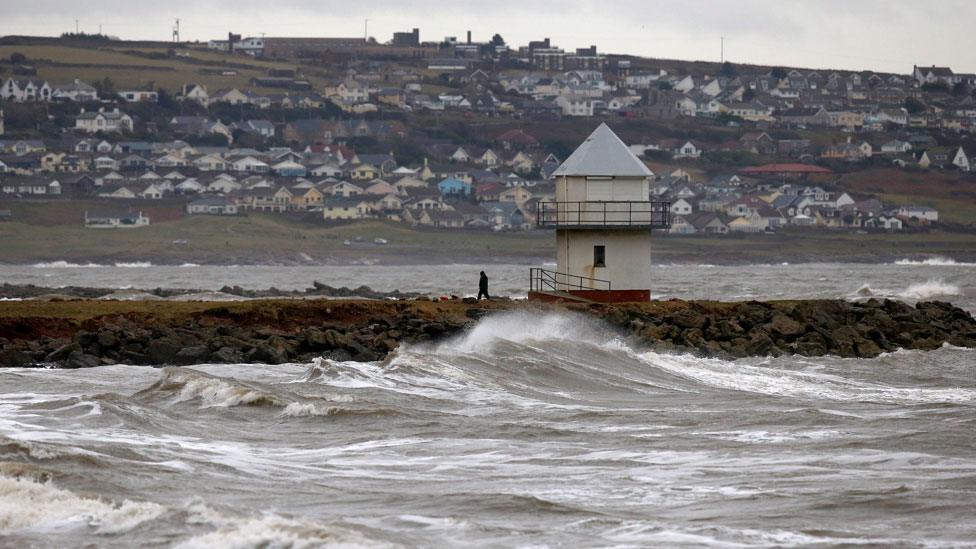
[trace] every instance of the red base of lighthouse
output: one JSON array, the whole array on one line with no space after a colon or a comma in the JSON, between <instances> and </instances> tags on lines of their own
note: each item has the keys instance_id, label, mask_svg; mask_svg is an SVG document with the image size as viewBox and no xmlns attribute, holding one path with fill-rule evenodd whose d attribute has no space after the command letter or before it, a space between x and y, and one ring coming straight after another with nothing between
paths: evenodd
<instances>
[{"instance_id":1,"label":"red base of lighthouse","mask_svg":"<svg viewBox=\"0 0 976 549\"><path fill-rule=\"evenodd\" d=\"M545 292L529 291L528 300L547 302L574 302L581 300L603 303L613 303L646 302L651 300L651 294L650 290L568 290L556 292Z\"/></svg>"}]
</instances>

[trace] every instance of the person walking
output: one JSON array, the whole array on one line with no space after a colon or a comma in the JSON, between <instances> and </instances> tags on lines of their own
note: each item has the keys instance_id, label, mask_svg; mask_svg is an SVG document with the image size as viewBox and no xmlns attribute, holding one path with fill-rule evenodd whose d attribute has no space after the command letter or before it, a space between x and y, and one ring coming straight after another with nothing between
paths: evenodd
<instances>
[{"instance_id":1,"label":"person walking","mask_svg":"<svg viewBox=\"0 0 976 549\"><path fill-rule=\"evenodd\" d=\"M484 271L481 271L480 274L479 287L478 298L479 302L482 298L483 295L485 299L490 299L488 288L488 278Z\"/></svg>"}]
</instances>

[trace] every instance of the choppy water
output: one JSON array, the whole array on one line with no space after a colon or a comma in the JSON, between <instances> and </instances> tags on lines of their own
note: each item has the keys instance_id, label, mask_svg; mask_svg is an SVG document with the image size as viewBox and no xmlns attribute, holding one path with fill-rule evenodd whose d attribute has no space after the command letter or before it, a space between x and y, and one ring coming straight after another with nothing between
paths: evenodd
<instances>
[{"instance_id":1,"label":"choppy water","mask_svg":"<svg viewBox=\"0 0 976 549\"><path fill-rule=\"evenodd\" d=\"M976 545L976 351L948 347L929 353L902 351L871 360L777 358L730 362L636 351L589 319L567 315L505 313L485 319L464 337L433 347L407 347L386 363L328 362L276 366L224 365L161 369L115 366L79 371L0 370L0 539L3 545L74 546L178 545L183 547L398 546L587 547L833 545L855 544L957 546Z\"/></svg>"},{"instance_id":2,"label":"choppy water","mask_svg":"<svg viewBox=\"0 0 976 549\"><path fill-rule=\"evenodd\" d=\"M0 546L358 547L363 546L587 547L847 545L976 547L976 350L945 347L933 352L901 351L872 359L786 357L730 361L653 353L634 348L594 320L578 316L522 312L486 317L467 334L437 346L405 347L387 361L278 365L210 365L186 368L115 366L76 371L0 369ZM655 266L654 293L660 297L743 299L861 296L868 293L913 299L945 299L976 311L975 266L931 263L891 265ZM306 287L311 281L452 294L477 275L478 266L226 268L198 267L1 267L4 281L124 287ZM525 266L492 266L489 272L497 293L524 294Z\"/></svg>"},{"instance_id":3,"label":"choppy water","mask_svg":"<svg viewBox=\"0 0 976 549\"><path fill-rule=\"evenodd\" d=\"M329 266L155 266L150 263L129 263L110 266L55 262L20 266L0 265L0 282L54 287L72 285L126 289L195 288L213 292L226 285L258 290L273 287L286 290L304 290L317 281L334 286L356 287L366 285L381 291L398 290L436 295L476 295L479 270L487 270L493 294L524 298L529 287L528 266L504 264L481 265ZM833 263L717 266L713 265L655 265L649 283L654 298L712 299L725 300L813 298L856 298L874 295L913 301L921 299L949 300L971 311L976 311L976 264L941 260L931 260L923 262L905 261L888 264ZM203 293L188 298L217 300L234 298L225 294ZM116 297L123 299L147 297L123 292Z\"/></svg>"}]
</instances>

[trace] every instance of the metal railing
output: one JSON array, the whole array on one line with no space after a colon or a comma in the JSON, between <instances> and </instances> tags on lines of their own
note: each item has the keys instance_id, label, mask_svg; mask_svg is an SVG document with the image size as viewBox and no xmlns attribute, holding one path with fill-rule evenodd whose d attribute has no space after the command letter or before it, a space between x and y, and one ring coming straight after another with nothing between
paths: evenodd
<instances>
[{"instance_id":1,"label":"metal railing","mask_svg":"<svg viewBox=\"0 0 976 549\"><path fill-rule=\"evenodd\" d=\"M541 227L564 228L604 228L609 227L654 228L670 228L670 201L573 201L569 202L539 202L537 212L537 225Z\"/></svg>"},{"instance_id":2,"label":"metal railing","mask_svg":"<svg viewBox=\"0 0 976 549\"><path fill-rule=\"evenodd\" d=\"M530 291L541 291L594 290L611 291L611 281L547 270L540 268L530 268Z\"/></svg>"}]
</instances>

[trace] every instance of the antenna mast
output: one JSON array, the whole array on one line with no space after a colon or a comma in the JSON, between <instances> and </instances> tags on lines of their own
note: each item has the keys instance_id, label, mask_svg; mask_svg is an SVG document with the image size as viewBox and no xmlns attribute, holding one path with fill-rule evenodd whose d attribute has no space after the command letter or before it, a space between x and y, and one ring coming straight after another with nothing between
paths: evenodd
<instances>
[{"instance_id":1,"label":"antenna mast","mask_svg":"<svg viewBox=\"0 0 976 549\"><path fill-rule=\"evenodd\" d=\"M368 18L364 20L364 42L368 42Z\"/></svg>"},{"instance_id":2,"label":"antenna mast","mask_svg":"<svg viewBox=\"0 0 976 549\"><path fill-rule=\"evenodd\" d=\"M180 43L180 20L178 17L175 21L175 24L172 30L172 39L174 43Z\"/></svg>"},{"instance_id":3,"label":"antenna mast","mask_svg":"<svg viewBox=\"0 0 976 549\"><path fill-rule=\"evenodd\" d=\"M724 57L724 42L725 38L723 35L721 38L720 36L721 46L721 61L723 64L725 60Z\"/></svg>"}]
</instances>

